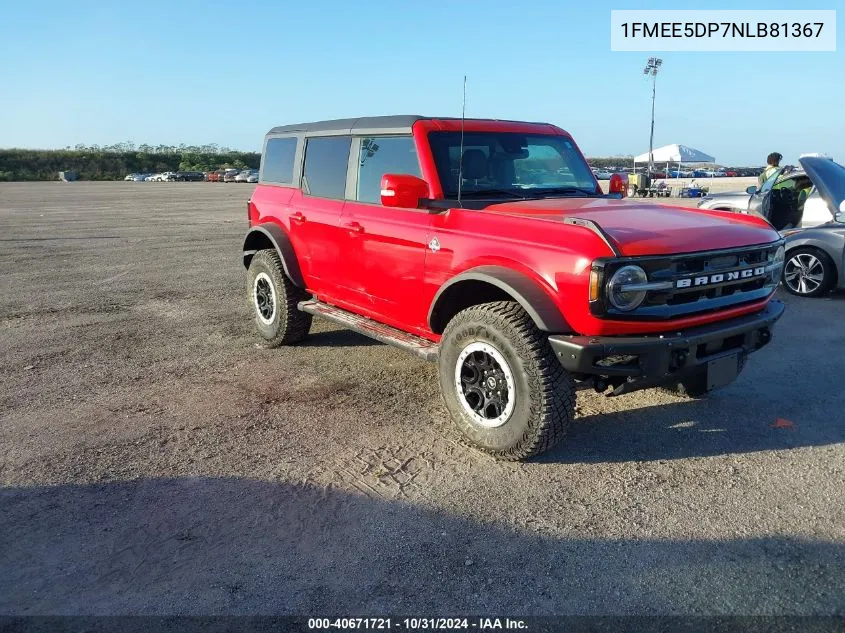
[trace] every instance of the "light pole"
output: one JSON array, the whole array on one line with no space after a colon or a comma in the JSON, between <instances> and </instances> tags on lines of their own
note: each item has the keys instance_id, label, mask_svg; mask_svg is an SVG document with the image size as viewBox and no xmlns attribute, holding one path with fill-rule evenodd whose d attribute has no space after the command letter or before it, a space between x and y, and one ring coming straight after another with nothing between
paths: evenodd
<instances>
[{"instance_id":1,"label":"light pole","mask_svg":"<svg viewBox=\"0 0 845 633\"><path fill-rule=\"evenodd\" d=\"M651 126L649 150L648 173L650 176L653 171L653 148L654 126L655 99L656 93L656 76L662 64L662 59L650 57L643 71L644 74L652 77L653 88L652 95L652 103Z\"/></svg>"}]
</instances>

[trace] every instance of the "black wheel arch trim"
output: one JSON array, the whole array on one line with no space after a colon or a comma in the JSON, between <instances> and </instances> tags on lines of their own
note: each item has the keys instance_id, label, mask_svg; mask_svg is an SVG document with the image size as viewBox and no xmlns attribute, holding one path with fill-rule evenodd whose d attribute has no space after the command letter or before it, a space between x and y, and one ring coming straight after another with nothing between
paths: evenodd
<instances>
[{"instance_id":1,"label":"black wheel arch trim","mask_svg":"<svg viewBox=\"0 0 845 633\"><path fill-rule=\"evenodd\" d=\"M522 306L540 330L551 333L570 333L572 329L548 293L535 281L523 273L503 267L490 265L470 269L460 274L443 284L436 294L429 309L427 321L432 331L442 331L447 323L439 323L438 312L448 291L461 283L471 281L479 281L487 283L505 292Z\"/></svg>"},{"instance_id":2,"label":"black wheel arch trim","mask_svg":"<svg viewBox=\"0 0 845 633\"><path fill-rule=\"evenodd\" d=\"M250 228L244 239L243 248L243 266L248 267L253 255L261 249L254 248L256 239L260 236L269 240L279 255L286 275L296 287L304 288L305 284L297 258L289 237L283 228L275 223L269 222L256 225Z\"/></svg>"}]
</instances>

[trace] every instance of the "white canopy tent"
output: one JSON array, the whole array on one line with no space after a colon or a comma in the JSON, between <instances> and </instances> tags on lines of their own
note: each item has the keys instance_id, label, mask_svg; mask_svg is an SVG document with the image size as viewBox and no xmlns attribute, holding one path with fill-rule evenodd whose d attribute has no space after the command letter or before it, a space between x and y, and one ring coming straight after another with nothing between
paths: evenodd
<instances>
[{"instance_id":1,"label":"white canopy tent","mask_svg":"<svg viewBox=\"0 0 845 633\"><path fill-rule=\"evenodd\" d=\"M715 158L697 149L688 146L677 144L671 144L654 149L652 153L654 163L666 163L668 172L668 164L677 163L679 171L681 164L688 163L715 163ZM649 163L649 152L634 157L634 163Z\"/></svg>"}]
</instances>

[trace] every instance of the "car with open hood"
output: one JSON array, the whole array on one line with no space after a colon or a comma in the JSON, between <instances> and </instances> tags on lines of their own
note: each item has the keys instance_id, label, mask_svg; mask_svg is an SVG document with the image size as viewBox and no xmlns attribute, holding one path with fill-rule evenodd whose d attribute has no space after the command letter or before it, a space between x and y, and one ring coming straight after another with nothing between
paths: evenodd
<instances>
[{"instance_id":1,"label":"car with open hood","mask_svg":"<svg viewBox=\"0 0 845 633\"><path fill-rule=\"evenodd\" d=\"M613 173L605 193L571 135L555 125L501 120L435 118L409 115L324 121L275 127L265 135L258 183L247 203L248 228L243 245L247 299L257 334L268 348L303 341L316 315L436 363L445 406L465 441L501 459L523 459L548 449L563 437L575 414L575 389L583 386L614 396L656 386L697 398L736 379L751 354L768 344L785 306L773 297L781 277L784 253L783 237L761 217L626 200L627 177Z\"/></svg>"},{"instance_id":2,"label":"car with open hood","mask_svg":"<svg viewBox=\"0 0 845 633\"><path fill-rule=\"evenodd\" d=\"M801 224L797 227L784 230L786 254L783 275L783 285L792 294L807 297L820 297L835 289L845 289L845 167L826 157L818 156L804 156L798 160L813 184L813 191L804 208L804 215L808 215L808 206L813 215L812 225Z\"/></svg>"},{"instance_id":3,"label":"car with open hood","mask_svg":"<svg viewBox=\"0 0 845 633\"><path fill-rule=\"evenodd\" d=\"M775 228L779 230L800 226L805 205L809 203L809 209L813 212L806 215L808 223L815 215L817 197L810 198L813 185L805 171L783 166L773 173L759 188L755 185L750 186L744 191L734 191L709 194L703 197L697 207L703 209L727 211L768 217L772 206L783 209L792 208L792 214L781 213L775 220Z\"/></svg>"}]
</instances>

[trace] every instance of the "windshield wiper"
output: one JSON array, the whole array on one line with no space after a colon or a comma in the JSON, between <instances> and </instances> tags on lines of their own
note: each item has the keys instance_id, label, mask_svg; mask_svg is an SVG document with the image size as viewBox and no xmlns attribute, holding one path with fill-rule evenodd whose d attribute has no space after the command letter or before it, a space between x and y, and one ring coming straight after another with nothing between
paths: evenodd
<instances>
[{"instance_id":1,"label":"windshield wiper","mask_svg":"<svg viewBox=\"0 0 845 633\"><path fill-rule=\"evenodd\" d=\"M478 197L489 196L506 195L516 199L524 199L527 197L512 190L489 188L491 189L475 190L469 190L471 191L464 190L460 193L462 197Z\"/></svg>"},{"instance_id":2,"label":"windshield wiper","mask_svg":"<svg viewBox=\"0 0 845 633\"><path fill-rule=\"evenodd\" d=\"M538 188L532 191L536 197L542 197L560 195L571 195L576 194L591 197L598 197L602 195L601 193L591 190L575 187L559 187L555 188Z\"/></svg>"}]
</instances>

